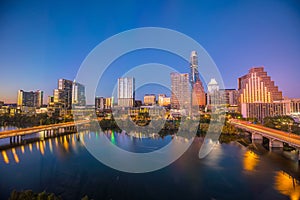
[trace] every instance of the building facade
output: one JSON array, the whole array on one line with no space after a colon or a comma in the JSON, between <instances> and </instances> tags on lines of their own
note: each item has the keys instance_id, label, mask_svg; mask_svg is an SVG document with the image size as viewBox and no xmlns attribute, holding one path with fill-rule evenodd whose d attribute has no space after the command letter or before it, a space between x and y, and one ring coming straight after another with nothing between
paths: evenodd
<instances>
[{"instance_id":1,"label":"building facade","mask_svg":"<svg viewBox=\"0 0 300 200\"><path fill-rule=\"evenodd\" d=\"M144 97L144 105L149 105L147 106L154 105L156 104L156 95L154 94L145 94Z\"/></svg>"},{"instance_id":2,"label":"building facade","mask_svg":"<svg viewBox=\"0 0 300 200\"><path fill-rule=\"evenodd\" d=\"M29 107L34 108L32 107L38 108L42 106L43 104L43 91L38 90L36 91L31 91L27 92L22 90L19 90L18 93L17 102L17 106L21 109L23 109L25 107Z\"/></svg>"},{"instance_id":3,"label":"building facade","mask_svg":"<svg viewBox=\"0 0 300 200\"><path fill-rule=\"evenodd\" d=\"M171 108L176 109L190 109L191 101L191 94L189 86L189 74L186 73L182 74L174 72L175 73L171 73L171 90L172 94L171 95Z\"/></svg>"},{"instance_id":4,"label":"building facade","mask_svg":"<svg viewBox=\"0 0 300 200\"><path fill-rule=\"evenodd\" d=\"M96 110L102 111L106 110L110 110L112 107L112 98L96 97L95 100L95 106Z\"/></svg>"},{"instance_id":5,"label":"building facade","mask_svg":"<svg viewBox=\"0 0 300 200\"><path fill-rule=\"evenodd\" d=\"M249 70L248 74L245 75L239 78L238 79L239 101L240 104L245 103L259 103L257 102L266 103L271 103L274 101L278 101L283 99L282 94L282 93L274 83L274 81L272 81L270 76L268 76L266 71L264 71L264 67L254 67Z\"/></svg>"},{"instance_id":6,"label":"building facade","mask_svg":"<svg viewBox=\"0 0 300 200\"><path fill-rule=\"evenodd\" d=\"M118 106L123 107L132 107L134 106L135 96L135 81L133 77L126 77L122 78L119 78L118 81Z\"/></svg>"},{"instance_id":7,"label":"building facade","mask_svg":"<svg viewBox=\"0 0 300 200\"><path fill-rule=\"evenodd\" d=\"M192 51L191 53L190 60L190 82L192 90L192 94L191 99L192 100L191 105L194 106L205 106L206 102L206 100L204 88L201 80L200 79L198 68L198 56L196 51Z\"/></svg>"},{"instance_id":8,"label":"building facade","mask_svg":"<svg viewBox=\"0 0 300 200\"><path fill-rule=\"evenodd\" d=\"M166 107L171 105L171 98L166 96L166 94L159 94L158 97L158 104L159 106L163 106Z\"/></svg>"},{"instance_id":9,"label":"building facade","mask_svg":"<svg viewBox=\"0 0 300 200\"><path fill-rule=\"evenodd\" d=\"M72 104L76 106L85 106L86 104L85 90L85 86L81 84L74 81L72 85Z\"/></svg>"}]
</instances>

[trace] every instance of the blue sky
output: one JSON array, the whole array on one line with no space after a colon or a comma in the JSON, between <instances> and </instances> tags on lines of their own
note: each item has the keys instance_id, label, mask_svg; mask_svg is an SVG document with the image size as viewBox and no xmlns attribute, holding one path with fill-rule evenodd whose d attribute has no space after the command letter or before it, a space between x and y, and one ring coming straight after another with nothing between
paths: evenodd
<instances>
[{"instance_id":1,"label":"blue sky","mask_svg":"<svg viewBox=\"0 0 300 200\"><path fill-rule=\"evenodd\" d=\"M16 102L17 89L32 90L40 89L44 91L46 96L52 94L53 89L57 87L58 78L74 79L81 64L90 51L102 41L120 32L134 28L151 26L169 28L183 33L193 38L205 48L220 69L226 88L237 88L237 77L245 74L253 66L264 65L268 73L283 92L284 96L295 97L300 97L299 83L300 67L300 5L297 1L285 0L261 1L257 0L181 1L75 1L52 1L0 1L0 100L7 102ZM157 51L149 54L137 52L119 59L111 67L116 69L122 65L125 71L137 65L152 62L157 62L169 65L183 72L188 72L188 67L184 61L172 56ZM95 94L108 97L111 93L109 87L105 87ZM117 74L113 73L107 77L115 84ZM150 86L145 88L141 93L153 93Z\"/></svg>"}]
</instances>

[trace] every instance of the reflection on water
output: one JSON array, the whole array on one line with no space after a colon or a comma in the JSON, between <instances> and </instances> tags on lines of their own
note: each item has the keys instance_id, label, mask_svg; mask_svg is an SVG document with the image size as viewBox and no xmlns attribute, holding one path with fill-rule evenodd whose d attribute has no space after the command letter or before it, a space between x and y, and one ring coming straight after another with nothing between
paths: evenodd
<instances>
[{"instance_id":1,"label":"reflection on water","mask_svg":"<svg viewBox=\"0 0 300 200\"><path fill-rule=\"evenodd\" d=\"M245 170L248 171L254 171L255 167L258 165L259 159L258 155L251 151L247 150L244 155L243 164Z\"/></svg>"},{"instance_id":2,"label":"reflection on water","mask_svg":"<svg viewBox=\"0 0 300 200\"><path fill-rule=\"evenodd\" d=\"M3 150L2 153L3 159L6 164L9 164L9 160L7 154L5 150Z\"/></svg>"},{"instance_id":3,"label":"reflection on water","mask_svg":"<svg viewBox=\"0 0 300 200\"><path fill-rule=\"evenodd\" d=\"M291 200L299 200L300 198L300 185L299 181L292 177L282 171L277 171L275 177L275 189L281 193L282 194L290 197Z\"/></svg>"},{"instance_id":4,"label":"reflection on water","mask_svg":"<svg viewBox=\"0 0 300 200\"><path fill-rule=\"evenodd\" d=\"M15 162L17 163L21 162L19 160L19 158L16 152L15 148L12 148L12 151Z\"/></svg>"},{"instance_id":5,"label":"reflection on water","mask_svg":"<svg viewBox=\"0 0 300 200\"><path fill-rule=\"evenodd\" d=\"M293 200L300 198L300 187L297 175L289 172L293 169L287 170L294 178L280 170L286 171L282 166L291 161L283 161L270 158L266 159L266 154L257 154L245 148L230 144L216 144L212 153L204 159L198 159L197 155L204 138L198 138L191 148L196 147L197 151L194 155L188 151L183 160L179 159L177 163L154 173L136 176L132 176L114 171L110 171L89 155L83 145L88 144L92 141L106 137L115 145L132 152L148 152L153 151L172 142L187 143L188 139L175 135L162 138L155 136L148 138L141 138L126 134L107 130L105 133L82 132L44 140L1 151L0 164L0 185L5 185L3 179L7 178L6 173L15 178L8 183L6 190L7 195L11 192L10 188L32 188L36 185L45 184L36 190L42 190L51 188L53 192L59 193L66 190L77 194L77 189L98 187L93 191L80 191L84 194L91 192L88 194L98 193L98 199L109 199L102 195L110 192L109 188L121 188L122 192L132 193L131 188L139 187L144 196L143 187L154 187L153 192L158 191L162 188L167 187L164 192L169 191L176 193L174 199L179 198L176 191L171 188L184 188L186 192L184 197L190 194L192 199L203 197L203 199L226 199L225 193L232 193L237 192L241 196L229 196L233 199L252 199L259 198L259 191L263 188L278 199L284 196ZM29 180L27 174L40 174L41 176L35 179ZM122 199L123 195L113 199ZM117 182L111 181L118 177ZM215 196L207 195L206 191ZM64 189L70 185L70 189ZM255 196L247 196L248 193ZM241 173L245 171L252 173ZM277 162L282 162L280 166ZM255 188L257 184L259 188ZM86 181L92 179L90 182Z\"/></svg>"}]
</instances>

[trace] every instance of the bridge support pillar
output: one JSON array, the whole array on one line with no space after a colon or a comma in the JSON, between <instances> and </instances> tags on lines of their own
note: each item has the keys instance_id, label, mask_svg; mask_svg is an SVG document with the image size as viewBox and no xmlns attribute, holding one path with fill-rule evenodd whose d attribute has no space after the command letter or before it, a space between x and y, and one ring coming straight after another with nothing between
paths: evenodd
<instances>
[{"instance_id":1,"label":"bridge support pillar","mask_svg":"<svg viewBox=\"0 0 300 200\"><path fill-rule=\"evenodd\" d=\"M269 147L272 148L283 148L283 142L277 140L271 139L269 141Z\"/></svg>"},{"instance_id":2,"label":"bridge support pillar","mask_svg":"<svg viewBox=\"0 0 300 200\"><path fill-rule=\"evenodd\" d=\"M253 140L251 141L261 141L261 144L263 140L263 136L259 134L255 133L252 133L251 139Z\"/></svg>"}]
</instances>

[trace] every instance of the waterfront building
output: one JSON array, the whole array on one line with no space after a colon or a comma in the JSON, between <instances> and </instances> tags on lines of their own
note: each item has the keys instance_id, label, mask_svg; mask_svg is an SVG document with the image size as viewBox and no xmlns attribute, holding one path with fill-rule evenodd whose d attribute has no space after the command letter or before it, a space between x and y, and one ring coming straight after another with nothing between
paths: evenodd
<instances>
[{"instance_id":1,"label":"waterfront building","mask_svg":"<svg viewBox=\"0 0 300 200\"><path fill-rule=\"evenodd\" d=\"M260 122L262 122L265 117L281 116L285 116L286 115L291 116L295 118L299 118L300 116L300 99L283 99L285 100L278 101L274 101L271 103L242 103L241 106L241 114L242 114L244 118L255 118Z\"/></svg>"},{"instance_id":2,"label":"waterfront building","mask_svg":"<svg viewBox=\"0 0 300 200\"><path fill-rule=\"evenodd\" d=\"M118 79L118 106L123 107L132 107L134 106L135 98L135 81L133 77L124 77Z\"/></svg>"},{"instance_id":3,"label":"waterfront building","mask_svg":"<svg viewBox=\"0 0 300 200\"><path fill-rule=\"evenodd\" d=\"M171 74L171 93L172 91L171 98L171 108L174 109L190 109L190 104L191 100L190 99L191 95L189 85L189 74L187 73L179 74L181 73L174 72L172 73Z\"/></svg>"},{"instance_id":4,"label":"waterfront building","mask_svg":"<svg viewBox=\"0 0 300 200\"><path fill-rule=\"evenodd\" d=\"M282 93L271 79L271 78L264 69L264 67L254 67L249 70L248 74L245 75L239 78L238 79L239 101L240 104L245 103L259 103L257 102L266 103L271 103L274 101L278 101L283 99L282 94Z\"/></svg>"},{"instance_id":5,"label":"waterfront building","mask_svg":"<svg viewBox=\"0 0 300 200\"><path fill-rule=\"evenodd\" d=\"M165 107L170 106L171 102L171 98L166 96L166 94L159 94L158 97L158 105L160 106L164 106Z\"/></svg>"},{"instance_id":6,"label":"waterfront building","mask_svg":"<svg viewBox=\"0 0 300 200\"><path fill-rule=\"evenodd\" d=\"M100 111L109 110L112 108L112 98L96 97L95 100L95 109Z\"/></svg>"},{"instance_id":7,"label":"waterfront building","mask_svg":"<svg viewBox=\"0 0 300 200\"><path fill-rule=\"evenodd\" d=\"M144 97L144 105L155 105L156 103L156 95L154 94L145 94Z\"/></svg>"},{"instance_id":8,"label":"waterfront building","mask_svg":"<svg viewBox=\"0 0 300 200\"><path fill-rule=\"evenodd\" d=\"M17 102L17 106L22 110L24 110L25 107L34 108L38 108L42 106L43 104L43 91L38 90L36 91L30 91L28 92L21 90L18 91Z\"/></svg>"},{"instance_id":9,"label":"waterfront building","mask_svg":"<svg viewBox=\"0 0 300 200\"><path fill-rule=\"evenodd\" d=\"M85 86L79 83L74 81L72 85L72 104L76 106L84 106L86 105L85 90Z\"/></svg>"}]
</instances>

